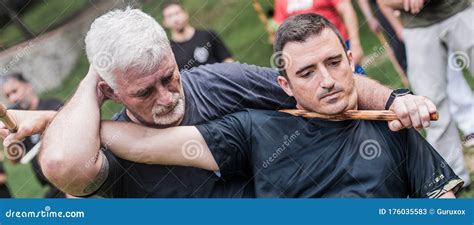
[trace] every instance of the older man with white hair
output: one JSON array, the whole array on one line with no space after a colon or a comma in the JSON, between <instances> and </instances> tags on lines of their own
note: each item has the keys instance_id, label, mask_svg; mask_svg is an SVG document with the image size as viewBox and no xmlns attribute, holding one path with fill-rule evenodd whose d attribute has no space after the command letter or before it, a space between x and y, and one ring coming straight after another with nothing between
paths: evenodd
<instances>
[{"instance_id":1,"label":"older man with white hair","mask_svg":"<svg viewBox=\"0 0 474 225\"><path fill-rule=\"evenodd\" d=\"M224 181L212 172L190 167L174 167L136 163L118 157L105 149L109 143L100 143L100 106L106 98L124 105L124 109L113 120L128 121L151 127L158 128L182 125L194 125L247 108L265 109L294 108L295 100L287 95L277 84L278 70L237 63L214 64L198 67L180 74L164 30L153 18L138 9L128 9L110 12L96 19L86 37L86 49L88 58L91 64L90 70L67 105L56 115L52 112L44 112L26 116L24 112L13 112L20 122L19 132L8 136L4 142L7 147L11 141L32 133L41 132L49 124L43 139L40 161L45 175L58 187L65 192L78 196L99 195L109 197L255 197L254 189L247 180ZM405 127L420 127L429 125L429 113L436 111L434 105L424 97L407 94L402 96L370 79L360 76L355 76L356 91L359 97L358 104L360 109L383 109L387 107L397 113L400 119L389 123L391 130L399 130ZM183 146L182 153L187 157L195 157L192 142ZM113 137L120 139L121 132L117 132Z\"/></svg>"}]
</instances>

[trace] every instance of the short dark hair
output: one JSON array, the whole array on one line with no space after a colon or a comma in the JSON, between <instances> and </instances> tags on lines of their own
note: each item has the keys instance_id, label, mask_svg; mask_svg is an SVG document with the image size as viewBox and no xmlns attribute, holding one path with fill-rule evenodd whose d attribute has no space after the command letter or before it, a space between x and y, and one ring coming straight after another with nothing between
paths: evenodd
<instances>
[{"instance_id":1,"label":"short dark hair","mask_svg":"<svg viewBox=\"0 0 474 225\"><path fill-rule=\"evenodd\" d=\"M28 80L24 78L23 74L18 72L13 72L15 73L11 73L4 75L0 76L0 84L2 84L2 85L6 82L13 79L23 83L29 83L29 81Z\"/></svg>"},{"instance_id":2,"label":"short dark hair","mask_svg":"<svg viewBox=\"0 0 474 225\"><path fill-rule=\"evenodd\" d=\"M179 0L166 0L162 3L161 8L161 9L162 14L164 10L168 7L172 5L176 5L180 6L184 11L184 8Z\"/></svg>"},{"instance_id":3,"label":"short dark hair","mask_svg":"<svg viewBox=\"0 0 474 225\"><path fill-rule=\"evenodd\" d=\"M315 35L319 35L324 29L328 28L332 30L337 36L339 40L345 51L347 51L347 47L345 44L344 40L338 30L324 17L318 14L310 13L302 14L290 17L284 21L284 23L278 28L274 45L274 54L280 54L286 44L290 42L302 42L306 41L309 37ZM287 77L285 61L280 58L282 57L272 57L276 66L279 71L281 75Z\"/></svg>"}]
</instances>

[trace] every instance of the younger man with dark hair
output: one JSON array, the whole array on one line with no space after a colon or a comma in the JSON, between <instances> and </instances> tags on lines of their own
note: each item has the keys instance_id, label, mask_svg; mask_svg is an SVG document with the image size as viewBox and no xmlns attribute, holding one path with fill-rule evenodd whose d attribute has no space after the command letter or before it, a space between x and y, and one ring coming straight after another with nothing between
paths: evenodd
<instances>
[{"instance_id":1,"label":"younger man with dark hair","mask_svg":"<svg viewBox=\"0 0 474 225\"><path fill-rule=\"evenodd\" d=\"M116 154L132 161L153 164L192 166L214 171L226 180L247 179L254 182L256 197L395 197L399 198L414 197L453 197L462 185L463 181L459 179L439 154L413 128L392 133L385 122L356 120L352 121L328 121L296 117L280 112L260 110L247 110L226 116L220 119L195 126L179 127L157 130L124 123L108 122L103 123L101 129L102 143L110 143L109 148ZM278 29L274 50L288 56L288 60L281 64L278 82L285 92L297 100L297 108L328 114L338 114L344 111L357 108L357 95L354 85L352 53L347 51L337 30L323 17L316 14L303 14L289 19ZM120 139L114 138L114 132L121 134Z\"/></svg>"},{"instance_id":2,"label":"younger man with dark hair","mask_svg":"<svg viewBox=\"0 0 474 225\"><path fill-rule=\"evenodd\" d=\"M163 25L167 28L171 30L170 44L176 59L176 61L180 70L187 70L200 65L224 62L233 62L232 55L217 34L212 31L196 29L189 24L189 16L187 12L177 0L172 1L167 1L162 5Z\"/></svg>"}]
</instances>

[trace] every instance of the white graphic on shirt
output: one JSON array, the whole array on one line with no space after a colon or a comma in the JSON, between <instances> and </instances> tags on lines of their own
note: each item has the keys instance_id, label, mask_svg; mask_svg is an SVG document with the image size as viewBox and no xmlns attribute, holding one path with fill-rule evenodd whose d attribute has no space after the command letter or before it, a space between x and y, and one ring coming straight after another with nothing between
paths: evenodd
<instances>
[{"instance_id":1,"label":"white graphic on shirt","mask_svg":"<svg viewBox=\"0 0 474 225\"><path fill-rule=\"evenodd\" d=\"M309 9L313 6L313 0L288 0L287 5L287 13L290 14L296 11L304 10Z\"/></svg>"},{"instance_id":2,"label":"white graphic on shirt","mask_svg":"<svg viewBox=\"0 0 474 225\"><path fill-rule=\"evenodd\" d=\"M209 54L208 50L204 47L196 47L196 48L194 52L194 59L199 62L201 63L205 63L208 60Z\"/></svg>"}]
</instances>

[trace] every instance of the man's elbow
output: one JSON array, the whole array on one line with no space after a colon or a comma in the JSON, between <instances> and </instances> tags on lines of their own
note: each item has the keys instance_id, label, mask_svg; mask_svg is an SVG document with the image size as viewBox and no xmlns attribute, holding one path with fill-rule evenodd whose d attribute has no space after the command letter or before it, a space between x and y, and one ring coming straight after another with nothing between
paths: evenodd
<instances>
[{"instance_id":1,"label":"man's elbow","mask_svg":"<svg viewBox=\"0 0 474 225\"><path fill-rule=\"evenodd\" d=\"M43 147L39 158L39 162L43 175L53 184L62 191L75 195L80 194L79 189L82 185L80 185L81 181L80 182L81 177L77 176L80 172L80 170L78 174L77 160L72 160L66 155L60 152L45 148Z\"/></svg>"}]
</instances>

